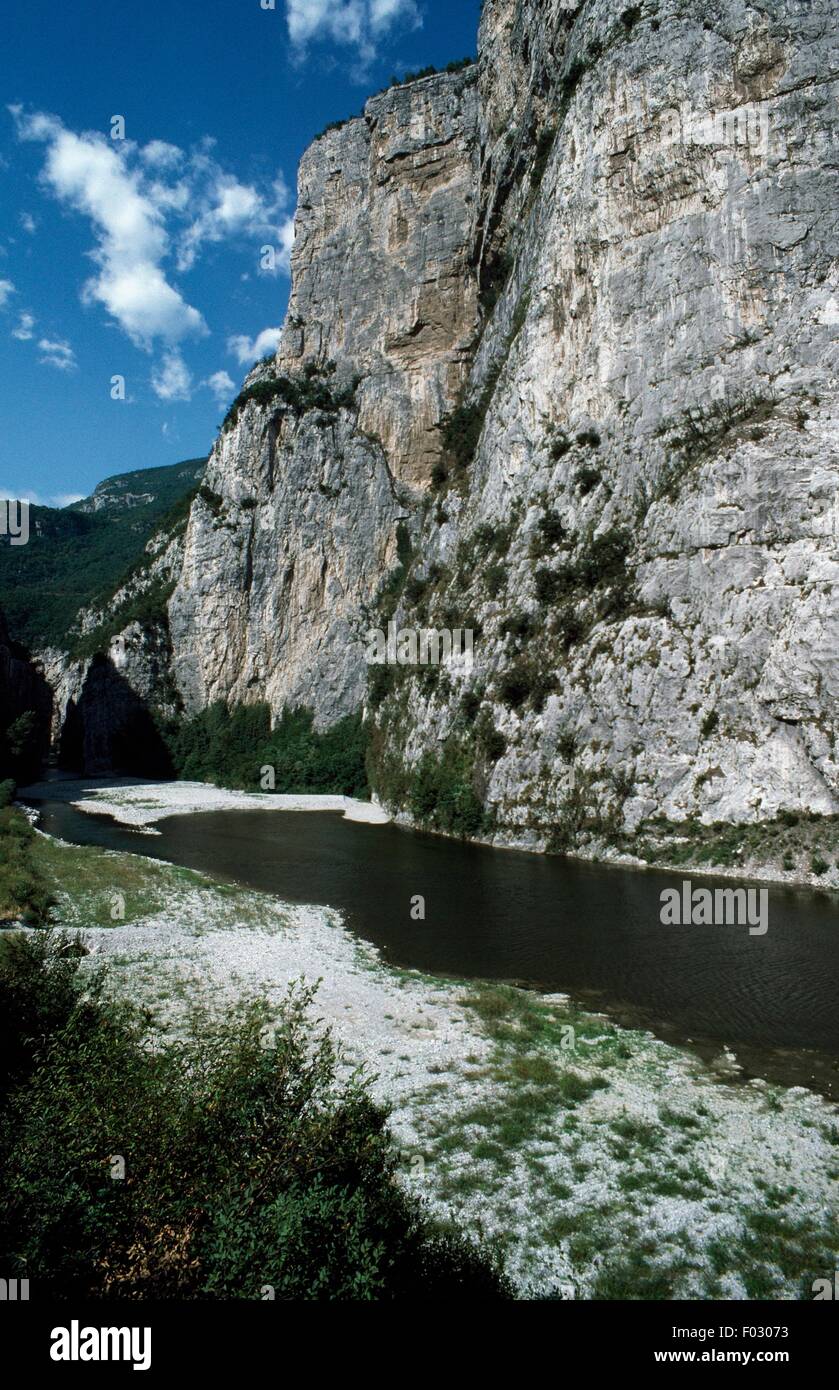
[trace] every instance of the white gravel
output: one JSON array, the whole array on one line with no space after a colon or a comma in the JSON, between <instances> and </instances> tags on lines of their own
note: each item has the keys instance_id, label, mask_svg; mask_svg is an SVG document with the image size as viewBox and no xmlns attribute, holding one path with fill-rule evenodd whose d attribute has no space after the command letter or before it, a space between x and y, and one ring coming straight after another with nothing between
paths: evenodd
<instances>
[{"instance_id":1,"label":"white gravel","mask_svg":"<svg viewBox=\"0 0 839 1390\"><path fill-rule=\"evenodd\" d=\"M134 779L113 779L105 781L67 780L36 784L22 790L20 796L68 801L83 812L111 817L121 823L153 833L153 823L171 815L229 810L263 810L313 812L342 812L345 819L368 824L387 824L391 818L378 804L338 795L293 795L274 793L250 793L224 789L198 782L138 782Z\"/></svg>"}]
</instances>

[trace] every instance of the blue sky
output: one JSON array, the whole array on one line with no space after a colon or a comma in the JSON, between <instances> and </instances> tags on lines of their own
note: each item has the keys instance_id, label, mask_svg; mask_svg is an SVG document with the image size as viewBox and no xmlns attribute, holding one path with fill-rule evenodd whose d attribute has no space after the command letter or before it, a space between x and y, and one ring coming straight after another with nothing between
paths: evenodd
<instances>
[{"instance_id":1,"label":"blue sky","mask_svg":"<svg viewBox=\"0 0 839 1390\"><path fill-rule=\"evenodd\" d=\"M0 71L4 101L0 111L0 495L59 503L89 492L107 475L208 453L218 424L255 355L265 355L284 314L289 285L287 267L299 156L328 121L359 112L367 95L405 71L474 54L480 0L272 0L167 0L166 4L115 5L112 0L74 0L74 4L41 6L29 0L5 0ZM125 400L111 399L113 377L125 378ZM275 269L262 268L264 246L275 247Z\"/></svg>"}]
</instances>

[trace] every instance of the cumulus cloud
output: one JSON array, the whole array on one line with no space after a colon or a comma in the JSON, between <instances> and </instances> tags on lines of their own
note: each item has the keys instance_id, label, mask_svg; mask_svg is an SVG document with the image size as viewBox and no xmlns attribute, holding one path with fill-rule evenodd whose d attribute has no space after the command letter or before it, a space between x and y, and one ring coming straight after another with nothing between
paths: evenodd
<instances>
[{"instance_id":1,"label":"cumulus cloud","mask_svg":"<svg viewBox=\"0 0 839 1390\"><path fill-rule=\"evenodd\" d=\"M10 107L19 138L46 145L42 183L59 202L90 219L96 242L91 254L97 272L82 285L82 301L101 304L137 346L150 351L158 339L170 353L188 337L207 334L204 318L172 281L166 263L173 257L178 272L187 272L208 244L249 239L276 245L279 269L287 269L291 238L288 189L281 174L263 187L241 181L220 166L212 154L213 141L205 140L189 153L158 139L141 147L129 141L112 141L99 133L73 133L55 116L41 112L27 114L18 106ZM166 359L156 378L166 382Z\"/></svg>"},{"instance_id":2,"label":"cumulus cloud","mask_svg":"<svg viewBox=\"0 0 839 1390\"><path fill-rule=\"evenodd\" d=\"M29 212L22 211L19 217L19 221L22 228L27 234L34 234L37 228L37 221Z\"/></svg>"},{"instance_id":3,"label":"cumulus cloud","mask_svg":"<svg viewBox=\"0 0 839 1390\"><path fill-rule=\"evenodd\" d=\"M35 318L30 312L22 311L19 315L18 323L12 331L11 336L16 339L23 341L32 340L34 333Z\"/></svg>"},{"instance_id":4,"label":"cumulus cloud","mask_svg":"<svg viewBox=\"0 0 839 1390\"><path fill-rule=\"evenodd\" d=\"M12 294L15 293L15 286L9 279L0 279L0 308L4 307Z\"/></svg>"},{"instance_id":5,"label":"cumulus cloud","mask_svg":"<svg viewBox=\"0 0 839 1390\"><path fill-rule=\"evenodd\" d=\"M41 338L38 344L39 351L43 354L39 359L42 364L49 365L63 371L72 371L77 365L74 352L69 343L63 340L53 340L46 338Z\"/></svg>"},{"instance_id":6,"label":"cumulus cloud","mask_svg":"<svg viewBox=\"0 0 839 1390\"><path fill-rule=\"evenodd\" d=\"M202 384L210 389L213 394L218 405L223 405L230 399L235 390L235 383L229 374L223 370L219 370L206 379Z\"/></svg>"},{"instance_id":7,"label":"cumulus cloud","mask_svg":"<svg viewBox=\"0 0 839 1390\"><path fill-rule=\"evenodd\" d=\"M209 200L199 215L186 231L178 248L178 269L183 270L189 269L193 264L200 246L205 242L217 242L245 230L255 222L263 212L262 200L254 187L241 184L231 176L220 176Z\"/></svg>"},{"instance_id":8,"label":"cumulus cloud","mask_svg":"<svg viewBox=\"0 0 839 1390\"><path fill-rule=\"evenodd\" d=\"M179 351L173 348L164 354L162 364L152 373L151 382L155 394L163 401L188 401L191 397L192 379L191 374Z\"/></svg>"},{"instance_id":9,"label":"cumulus cloud","mask_svg":"<svg viewBox=\"0 0 839 1390\"><path fill-rule=\"evenodd\" d=\"M100 302L137 345L148 347L156 336L172 342L207 330L201 314L168 282L160 264L167 250L167 236L161 211L143 191L140 175L129 166L129 153L95 132L78 135L66 129L56 117L42 113L24 116L19 107L13 109L20 138L46 143L47 149L43 180L59 201L90 218L98 243L92 255L99 273L87 281L82 291L85 302Z\"/></svg>"},{"instance_id":10,"label":"cumulus cloud","mask_svg":"<svg viewBox=\"0 0 839 1390\"><path fill-rule=\"evenodd\" d=\"M152 167L167 170L179 167L183 160L183 152L176 146L161 140L152 140L140 149L140 155L144 163Z\"/></svg>"},{"instance_id":11,"label":"cumulus cloud","mask_svg":"<svg viewBox=\"0 0 839 1390\"><path fill-rule=\"evenodd\" d=\"M250 364L276 350L282 331L280 327L274 328L264 328L253 340L246 335L234 335L228 339L228 349L237 359L241 365Z\"/></svg>"},{"instance_id":12,"label":"cumulus cloud","mask_svg":"<svg viewBox=\"0 0 839 1390\"><path fill-rule=\"evenodd\" d=\"M375 56L377 41L398 22L407 22L416 26L421 23L416 0L286 0L287 25L290 41L299 54L311 41L325 39L356 48L363 59L368 60Z\"/></svg>"}]
</instances>

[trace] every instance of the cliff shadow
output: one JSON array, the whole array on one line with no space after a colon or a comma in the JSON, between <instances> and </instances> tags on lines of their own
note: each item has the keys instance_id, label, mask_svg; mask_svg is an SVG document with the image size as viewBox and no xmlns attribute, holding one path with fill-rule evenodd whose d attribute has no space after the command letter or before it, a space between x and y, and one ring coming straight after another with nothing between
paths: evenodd
<instances>
[{"instance_id":1,"label":"cliff shadow","mask_svg":"<svg viewBox=\"0 0 839 1390\"><path fill-rule=\"evenodd\" d=\"M109 657L99 654L92 658L79 698L68 702L59 738L58 763L62 770L97 776L107 774L165 779L174 777L174 769L168 748L153 713L143 698L134 690Z\"/></svg>"}]
</instances>

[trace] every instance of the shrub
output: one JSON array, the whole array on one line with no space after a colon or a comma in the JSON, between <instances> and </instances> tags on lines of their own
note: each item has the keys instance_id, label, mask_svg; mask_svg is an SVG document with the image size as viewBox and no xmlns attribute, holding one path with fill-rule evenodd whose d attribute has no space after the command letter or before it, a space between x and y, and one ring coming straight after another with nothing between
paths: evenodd
<instances>
[{"instance_id":1,"label":"shrub","mask_svg":"<svg viewBox=\"0 0 839 1390\"><path fill-rule=\"evenodd\" d=\"M592 589L599 585L613 582L623 575L632 546L631 535L623 528L615 527L593 539L587 551L581 559L577 567L580 581L585 587Z\"/></svg>"},{"instance_id":2,"label":"shrub","mask_svg":"<svg viewBox=\"0 0 839 1390\"><path fill-rule=\"evenodd\" d=\"M499 699L510 708L519 709L528 699L538 713L542 710L548 695L555 689L555 680L531 659L520 658L502 677L499 684Z\"/></svg>"},{"instance_id":3,"label":"shrub","mask_svg":"<svg viewBox=\"0 0 839 1390\"><path fill-rule=\"evenodd\" d=\"M467 720L471 722L476 718L481 708L482 702L481 694L477 691L469 690L462 695L461 704L461 708Z\"/></svg>"},{"instance_id":4,"label":"shrub","mask_svg":"<svg viewBox=\"0 0 839 1390\"><path fill-rule=\"evenodd\" d=\"M6 1094L0 1120L0 1152L7 1196L0 1214L0 1243L10 1275L34 1278L45 1299L257 1299L268 1284L277 1300L384 1300L447 1297L504 1298L510 1291L493 1258L453 1231L436 1224L396 1183L397 1157L386 1127L386 1113L372 1101L366 1081L343 1068L332 1039L309 1021L314 989L296 986L273 1015L264 1002L245 1005L220 1020L193 1020L183 1041L160 1042L137 1011L106 998L105 979L81 973L72 943L50 936L7 948L0 967ZM107 1156L117 1148L126 1161L127 1181L110 1181Z\"/></svg>"},{"instance_id":5,"label":"shrub","mask_svg":"<svg viewBox=\"0 0 839 1390\"><path fill-rule=\"evenodd\" d=\"M496 562L485 569L484 574L484 582L487 594L490 599L496 599L504 588L507 580L507 566L500 562Z\"/></svg>"},{"instance_id":6,"label":"shrub","mask_svg":"<svg viewBox=\"0 0 839 1390\"><path fill-rule=\"evenodd\" d=\"M550 455L553 461L557 462L569 452L572 446L571 442L565 434L560 432L552 438L550 446Z\"/></svg>"},{"instance_id":7,"label":"shrub","mask_svg":"<svg viewBox=\"0 0 839 1390\"><path fill-rule=\"evenodd\" d=\"M275 792L291 794L326 793L364 797L369 794L365 766L366 738L360 715L349 716L321 732L315 731L313 712L302 708L285 709L272 730L270 707L266 704L228 706L219 701L187 720L171 721L161 727L176 776L189 780L205 780L221 786L260 790L260 770L264 765L275 768ZM371 666L371 671L389 669Z\"/></svg>"},{"instance_id":8,"label":"shrub","mask_svg":"<svg viewBox=\"0 0 839 1390\"><path fill-rule=\"evenodd\" d=\"M536 597L541 604L548 605L571 592L575 585L575 575L573 569L568 566L563 566L556 570L541 568L537 570L534 579Z\"/></svg>"},{"instance_id":9,"label":"shrub","mask_svg":"<svg viewBox=\"0 0 839 1390\"><path fill-rule=\"evenodd\" d=\"M584 466L576 472L574 481L577 488L583 497L587 496L602 482L602 476L599 470L590 466Z\"/></svg>"},{"instance_id":10,"label":"shrub","mask_svg":"<svg viewBox=\"0 0 839 1390\"><path fill-rule=\"evenodd\" d=\"M327 415L334 414L343 409L352 409L355 404L355 393L358 383L357 379L341 390L334 389L325 378L335 372L333 364L320 365L309 361L299 377L291 378L284 376L267 378L252 384L241 391L228 410L221 427L223 431L235 425L243 408L252 401L262 406L275 405L298 416L317 409Z\"/></svg>"},{"instance_id":11,"label":"shrub","mask_svg":"<svg viewBox=\"0 0 839 1390\"><path fill-rule=\"evenodd\" d=\"M518 612L509 615L500 625L500 631L503 636L512 636L517 641L524 641L532 635L536 627L535 620L530 613Z\"/></svg>"},{"instance_id":12,"label":"shrub","mask_svg":"<svg viewBox=\"0 0 839 1390\"><path fill-rule=\"evenodd\" d=\"M706 714L702 722L700 731L703 738L707 738L717 730L719 723L719 714L715 709Z\"/></svg>"},{"instance_id":13,"label":"shrub","mask_svg":"<svg viewBox=\"0 0 839 1390\"><path fill-rule=\"evenodd\" d=\"M419 825L464 837L476 836L485 827L486 819L483 804L474 787L474 758L468 747L449 740L438 760L431 752L423 755L414 775L409 801L411 813Z\"/></svg>"},{"instance_id":14,"label":"shrub","mask_svg":"<svg viewBox=\"0 0 839 1390\"><path fill-rule=\"evenodd\" d=\"M7 804L0 812L0 921L22 921L31 926L43 926L48 922L53 901L31 859L31 851L35 833L25 815Z\"/></svg>"},{"instance_id":15,"label":"shrub","mask_svg":"<svg viewBox=\"0 0 839 1390\"><path fill-rule=\"evenodd\" d=\"M551 126L544 129L540 134L536 142L530 180L531 192L535 193L541 185L556 138L556 127Z\"/></svg>"}]
</instances>

